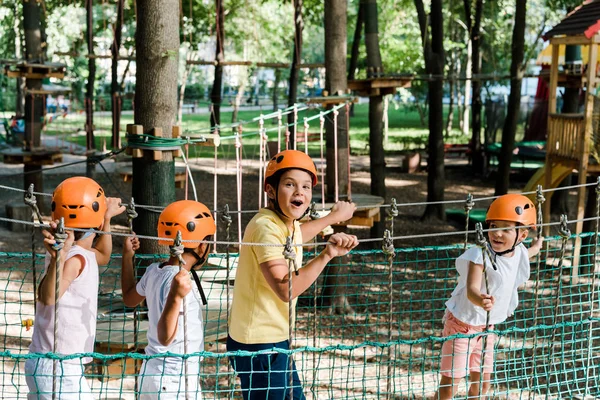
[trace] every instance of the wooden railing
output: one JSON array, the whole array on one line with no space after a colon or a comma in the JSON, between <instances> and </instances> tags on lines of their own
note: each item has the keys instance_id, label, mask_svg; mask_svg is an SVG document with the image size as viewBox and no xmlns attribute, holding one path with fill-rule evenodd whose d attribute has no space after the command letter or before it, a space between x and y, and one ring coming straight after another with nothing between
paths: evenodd
<instances>
[{"instance_id":1,"label":"wooden railing","mask_svg":"<svg viewBox=\"0 0 600 400\"><path fill-rule=\"evenodd\" d=\"M581 156L583 152L583 144L585 127L583 114L550 114L549 118L547 148L548 155L573 160L578 160Z\"/></svg>"}]
</instances>

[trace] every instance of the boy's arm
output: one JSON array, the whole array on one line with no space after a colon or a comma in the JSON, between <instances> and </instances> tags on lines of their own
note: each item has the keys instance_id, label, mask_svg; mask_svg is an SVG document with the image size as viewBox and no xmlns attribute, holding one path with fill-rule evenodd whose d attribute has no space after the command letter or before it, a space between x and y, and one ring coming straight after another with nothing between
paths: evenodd
<instances>
[{"instance_id":1,"label":"boy's arm","mask_svg":"<svg viewBox=\"0 0 600 400\"><path fill-rule=\"evenodd\" d=\"M310 241L328 226L334 224L348 220L352 217L356 208L356 204L344 201L338 201L333 207L330 213L323 217L318 219L306 222L301 224L302 240L306 243Z\"/></svg>"},{"instance_id":2,"label":"boy's arm","mask_svg":"<svg viewBox=\"0 0 600 400\"><path fill-rule=\"evenodd\" d=\"M108 234L100 234L96 244L93 249L96 256L97 261L99 265L105 265L109 263L112 250L112 237ZM107 210L104 217L104 221L101 230L107 233L111 232L111 218L125 211L125 206L121 205L121 200L117 198L112 198L110 197L106 199L107 203Z\"/></svg>"},{"instance_id":3,"label":"boy's arm","mask_svg":"<svg viewBox=\"0 0 600 400\"><path fill-rule=\"evenodd\" d=\"M467 279L467 297L473 304L482 308L487 311L491 310L495 301L494 297L487 294L481 293L481 285L483 277L483 265L474 263L470 260L469 265Z\"/></svg>"},{"instance_id":4,"label":"boy's arm","mask_svg":"<svg viewBox=\"0 0 600 400\"><path fill-rule=\"evenodd\" d=\"M331 236L325 249L315 258L298 270L298 276L292 270L292 300L296 298L312 285L326 266L329 261L335 257L347 254L350 250L358 245L358 240L356 236L339 233ZM271 288L280 299L285 302L290 302L289 291L289 271L288 262L284 259L278 259L265 262L260 264L261 270L266 280Z\"/></svg>"},{"instance_id":5,"label":"boy's arm","mask_svg":"<svg viewBox=\"0 0 600 400\"><path fill-rule=\"evenodd\" d=\"M528 252L528 256L530 259L534 257L540 252L544 239L541 235L538 239L537 237L532 240L531 245L527 250Z\"/></svg>"},{"instance_id":6,"label":"boy's arm","mask_svg":"<svg viewBox=\"0 0 600 400\"><path fill-rule=\"evenodd\" d=\"M122 295L124 303L127 307L134 307L141 303L146 298L137 292L136 285L137 283L134 274L133 258L135 250L139 247L139 240L135 237L127 237L124 242L123 248L121 282Z\"/></svg>"},{"instance_id":7,"label":"boy's arm","mask_svg":"<svg viewBox=\"0 0 600 400\"><path fill-rule=\"evenodd\" d=\"M179 315L182 308L182 303L185 297L191 290L191 283L188 270L182 269L174 278L163 310L157 326L158 339L162 346L168 346L173 340L177 333Z\"/></svg>"}]
</instances>

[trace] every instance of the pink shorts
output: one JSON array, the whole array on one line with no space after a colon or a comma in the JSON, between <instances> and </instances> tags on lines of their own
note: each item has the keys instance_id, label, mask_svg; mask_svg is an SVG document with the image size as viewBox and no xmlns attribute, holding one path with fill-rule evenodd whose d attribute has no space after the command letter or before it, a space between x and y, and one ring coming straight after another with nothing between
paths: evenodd
<instances>
[{"instance_id":1,"label":"pink shorts","mask_svg":"<svg viewBox=\"0 0 600 400\"><path fill-rule=\"evenodd\" d=\"M454 378L462 378L466 376L468 371L480 373L482 369L481 366L483 356L485 364L483 370L484 373L493 373L495 335L490 334L468 338L458 338L446 341L442 346L441 365L441 375ZM443 336L446 337L457 334L471 335L485 331L485 326L473 326L465 323L459 320L450 312L446 310ZM486 350L482 352L484 337L486 342ZM493 329L492 325L489 329Z\"/></svg>"}]
</instances>

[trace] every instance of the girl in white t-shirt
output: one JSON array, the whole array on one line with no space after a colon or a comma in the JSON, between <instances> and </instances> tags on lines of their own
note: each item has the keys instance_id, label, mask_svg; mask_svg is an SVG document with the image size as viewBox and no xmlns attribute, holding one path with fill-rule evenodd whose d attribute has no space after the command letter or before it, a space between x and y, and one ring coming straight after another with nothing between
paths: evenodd
<instances>
[{"instance_id":1,"label":"girl in white t-shirt","mask_svg":"<svg viewBox=\"0 0 600 400\"><path fill-rule=\"evenodd\" d=\"M530 270L529 259L538 254L544 238L533 240L530 248L526 249L522 242L528 235L528 227L535 229L536 217L535 205L526 197L518 194L508 194L498 198L491 204L486 216L486 221L491 230L488 232L490 253L494 259L492 263L487 255L478 247L470 248L456 260L456 268L459 274L458 283L446 305L443 336L446 337L459 334L470 335L483 332L504 321L513 314L518 305L518 287L529 279ZM469 373L468 398L483 398L489 389L494 360L494 335L479 335L471 338L458 338L445 341L442 347L441 364L441 379L436 399L452 399L456 391L460 380ZM484 276L484 269L487 276L487 290ZM490 320L486 326L488 312ZM484 341L486 348L482 350Z\"/></svg>"},{"instance_id":2,"label":"girl in white t-shirt","mask_svg":"<svg viewBox=\"0 0 600 400\"><path fill-rule=\"evenodd\" d=\"M204 350L204 333L202 315L206 301L195 269L203 266L207 259L209 248L207 241L215 234L216 228L214 219L210 211L204 204L190 200L182 200L170 204L161 213L158 223L159 244L173 246L173 240L179 230L182 235L183 247L181 256L184 262L180 269L178 257L172 253L170 259L161 263L154 263L148 267L140 281L136 284L132 262L133 253L140 246L137 238L127 238L124 244L122 264L122 289L124 304L130 307L138 306L145 298L148 308L148 324L146 354L151 355L170 353L180 355L200 352ZM161 400L189 399L202 400L202 394L199 382L199 357L164 356L144 360L141 370L137 389L140 400L163 399ZM185 301L187 334L184 331L183 306ZM194 277L196 284L192 286L190 274Z\"/></svg>"}]
</instances>

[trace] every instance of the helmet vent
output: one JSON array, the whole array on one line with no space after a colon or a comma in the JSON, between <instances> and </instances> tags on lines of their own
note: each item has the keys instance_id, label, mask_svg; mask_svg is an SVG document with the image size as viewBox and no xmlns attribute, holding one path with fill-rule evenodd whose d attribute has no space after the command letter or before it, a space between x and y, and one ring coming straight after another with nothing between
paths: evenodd
<instances>
[{"instance_id":1,"label":"helmet vent","mask_svg":"<svg viewBox=\"0 0 600 400\"><path fill-rule=\"evenodd\" d=\"M101 188L99 188L96 197L101 197L103 194L103 189Z\"/></svg>"},{"instance_id":2,"label":"helmet vent","mask_svg":"<svg viewBox=\"0 0 600 400\"><path fill-rule=\"evenodd\" d=\"M80 207L76 205L65 205L67 206L62 206L68 209L76 209Z\"/></svg>"},{"instance_id":3,"label":"helmet vent","mask_svg":"<svg viewBox=\"0 0 600 400\"><path fill-rule=\"evenodd\" d=\"M167 230L166 232L165 230L165 235L167 236L171 236L171 234L172 236L171 231Z\"/></svg>"},{"instance_id":4,"label":"helmet vent","mask_svg":"<svg viewBox=\"0 0 600 400\"><path fill-rule=\"evenodd\" d=\"M284 157L283 155L279 155L281 156L277 157L277 163L281 163L282 160L283 162Z\"/></svg>"},{"instance_id":5,"label":"helmet vent","mask_svg":"<svg viewBox=\"0 0 600 400\"><path fill-rule=\"evenodd\" d=\"M530 204L525 204L524 209L529 209L530 208Z\"/></svg>"},{"instance_id":6,"label":"helmet vent","mask_svg":"<svg viewBox=\"0 0 600 400\"><path fill-rule=\"evenodd\" d=\"M72 219L76 219L77 215L76 217L76 214L69 214L69 218Z\"/></svg>"},{"instance_id":7,"label":"helmet vent","mask_svg":"<svg viewBox=\"0 0 600 400\"><path fill-rule=\"evenodd\" d=\"M200 219L205 217L203 216L201 212L200 214L196 215L195 219Z\"/></svg>"},{"instance_id":8,"label":"helmet vent","mask_svg":"<svg viewBox=\"0 0 600 400\"><path fill-rule=\"evenodd\" d=\"M211 216L207 213L205 212L204 212L203 215L208 218Z\"/></svg>"},{"instance_id":9,"label":"helmet vent","mask_svg":"<svg viewBox=\"0 0 600 400\"><path fill-rule=\"evenodd\" d=\"M51 207L51 211L54 212L56 208L56 202L54 201L52 201Z\"/></svg>"}]
</instances>

